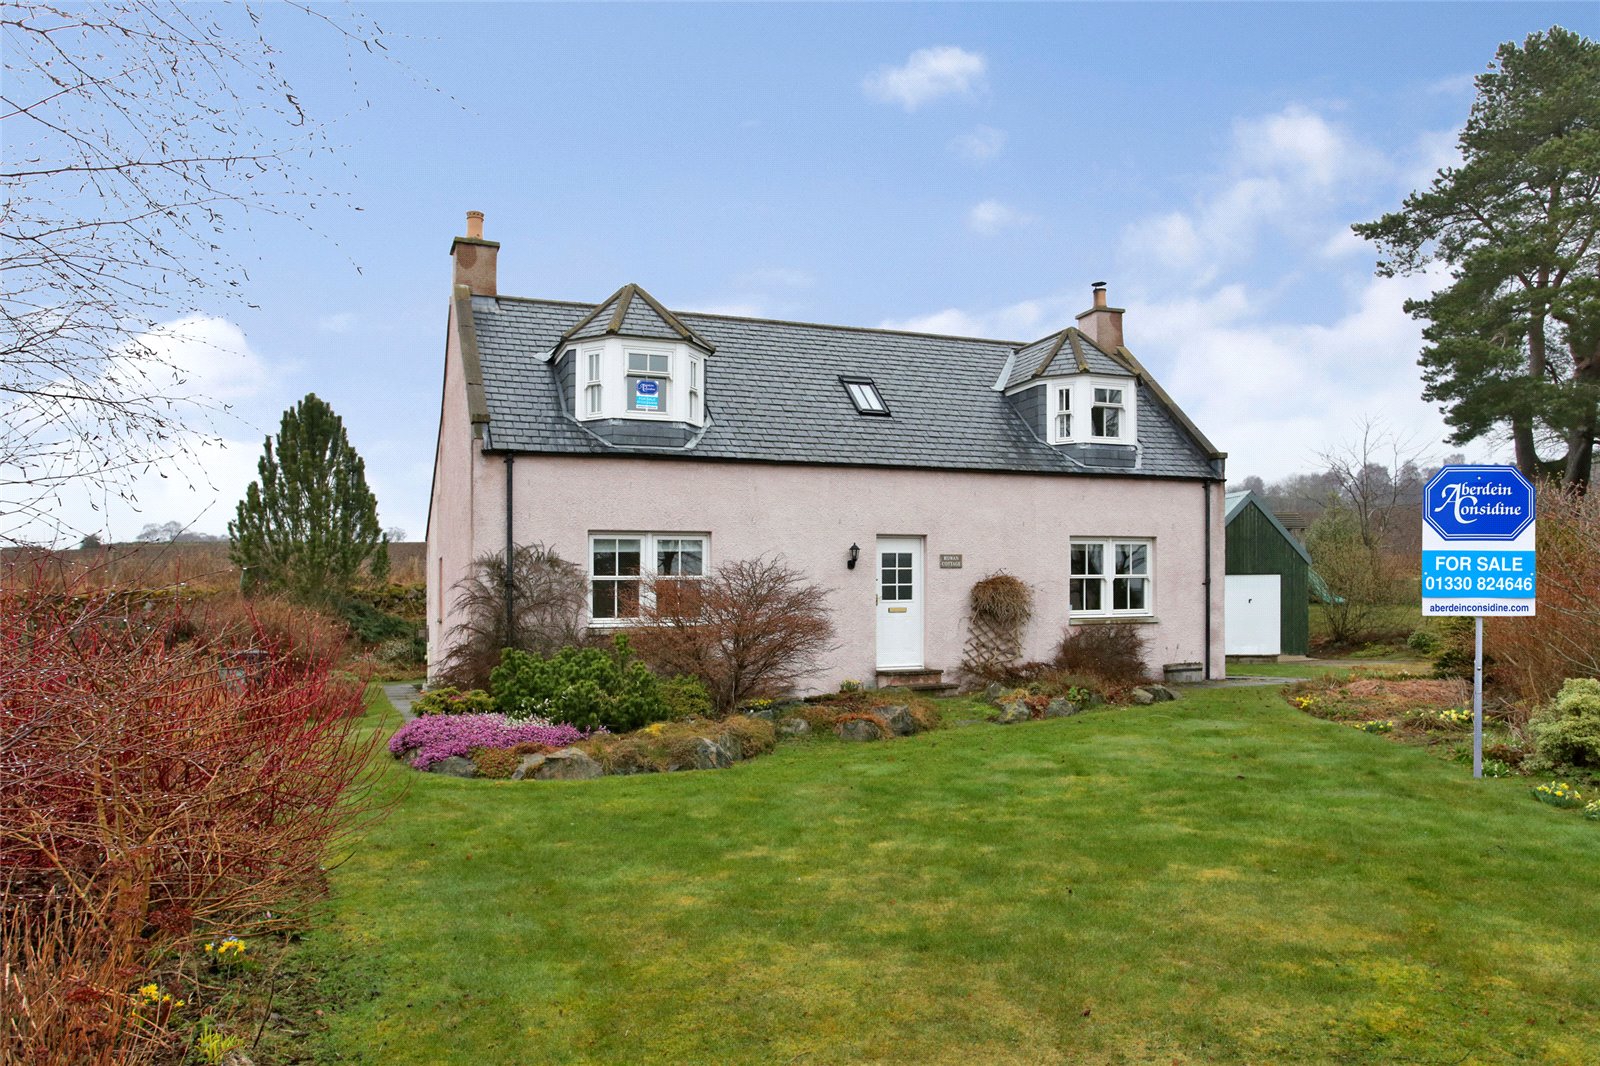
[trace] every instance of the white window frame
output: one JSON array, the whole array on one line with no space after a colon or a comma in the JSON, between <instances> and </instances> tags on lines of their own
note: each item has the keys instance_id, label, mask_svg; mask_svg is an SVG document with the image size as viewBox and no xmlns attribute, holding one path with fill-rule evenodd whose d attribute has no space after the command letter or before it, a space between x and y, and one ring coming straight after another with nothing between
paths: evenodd
<instances>
[{"instance_id":1,"label":"white window frame","mask_svg":"<svg viewBox=\"0 0 1600 1066\"><path fill-rule=\"evenodd\" d=\"M1155 589L1154 570L1155 538L1118 536L1114 537L1073 537L1070 541L1068 556L1069 617L1098 618L1153 618ZM1098 574L1079 574L1074 570L1073 548L1096 546L1101 548L1102 567ZM1144 548L1144 570L1118 574L1117 551L1119 547ZM1137 608L1115 608L1118 586L1130 587L1135 582L1142 582L1144 590L1144 606ZM1097 610L1072 606L1078 586L1090 582L1098 584L1100 605Z\"/></svg>"},{"instance_id":2,"label":"white window frame","mask_svg":"<svg viewBox=\"0 0 1600 1066\"><path fill-rule=\"evenodd\" d=\"M1086 389L1089 401L1087 408L1088 420L1086 424L1088 433L1087 439L1095 442L1130 443L1135 439L1132 432L1133 416L1131 399L1132 391L1131 384L1116 380L1090 379ZM1120 432L1112 437L1094 434L1095 411L1101 407L1117 409ZM1099 390L1117 389L1122 400L1118 403L1101 402L1098 395Z\"/></svg>"},{"instance_id":3,"label":"white window frame","mask_svg":"<svg viewBox=\"0 0 1600 1066\"><path fill-rule=\"evenodd\" d=\"M1130 379L1078 375L1070 378L1055 378L1046 381L1047 432L1049 444L1092 443L1136 444L1137 439L1136 382ZM1095 389L1119 389L1122 393L1120 425L1122 432L1114 437L1093 435L1093 411L1096 406L1109 406L1095 403Z\"/></svg>"},{"instance_id":4,"label":"white window frame","mask_svg":"<svg viewBox=\"0 0 1600 1066\"><path fill-rule=\"evenodd\" d=\"M604 396L604 347L593 347L582 350L581 357L584 363L585 374L583 391L584 403L583 418L595 418L602 417L604 412L603 402Z\"/></svg>"},{"instance_id":5,"label":"white window frame","mask_svg":"<svg viewBox=\"0 0 1600 1066\"><path fill-rule=\"evenodd\" d=\"M703 422L703 404L702 361L692 357L688 360L689 372L688 401L688 420L698 425Z\"/></svg>"},{"instance_id":6,"label":"white window frame","mask_svg":"<svg viewBox=\"0 0 1600 1066\"><path fill-rule=\"evenodd\" d=\"M1072 441L1072 422L1074 411L1073 395L1076 389L1072 383L1056 383L1049 386L1052 407L1049 413L1052 444Z\"/></svg>"},{"instance_id":7,"label":"white window frame","mask_svg":"<svg viewBox=\"0 0 1600 1066\"><path fill-rule=\"evenodd\" d=\"M711 570L710 534L705 532L686 532L596 531L589 534L586 561L587 586L585 614L591 627L621 627L639 624L639 616L596 617L594 611L596 583L603 581L618 584L630 580L638 585L638 601L642 609L646 602L645 587L649 579L659 575L656 569L661 543L669 541L699 541L701 551L701 573L694 575L677 575L686 580L703 580ZM640 544L640 571L638 575L604 575L595 573L595 555L598 541L637 540Z\"/></svg>"},{"instance_id":8,"label":"white window frame","mask_svg":"<svg viewBox=\"0 0 1600 1066\"><path fill-rule=\"evenodd\" d=\"M637 419L676 420L671 407L676 398L673 386L675 355L674 349L634 343L624 344L622 366L624 389L622 417ZM657 411L639 410L629 406L635 395L633 382L638 379L658 380L664 383L662 391L667 394L661 398ZM661 373L632 371L631 360L634 355L644 356L648 359L665 358L667 370Z\"/></svg>"}]
</instances>

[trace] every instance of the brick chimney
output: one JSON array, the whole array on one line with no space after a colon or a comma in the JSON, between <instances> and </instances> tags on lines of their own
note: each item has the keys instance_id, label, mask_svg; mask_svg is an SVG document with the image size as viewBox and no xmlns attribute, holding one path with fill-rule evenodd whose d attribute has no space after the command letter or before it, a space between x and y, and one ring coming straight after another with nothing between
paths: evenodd
<instances>
[{"instance_id":1,"label":"brick chimney","mask_svg":"<svg viewBox=\"0 0 1600 1066\"><path fill-rule=\"evenodd\" d=\"M1122 320L1125 309L1108 306L1106 282L1097 281L1093 283L1093 306L1088 310L1077 315L1076 320L1080 329L1094 341L1097 346L1109 353L1124 345Z\"/></svg>"},{"instance_id":2,"label":"brick chimney","mask_svg":"<svg viewBox=\"0 0 1600 1066\"><path fill-rule=\"evenodd\" d=\"M497 296L497 255L500 244L483 238L483 211L468 211L466 215L467 234L454 238L450 252L453 262L453 285L467 285L473 295Z\"/></svg>"}]
</instances>

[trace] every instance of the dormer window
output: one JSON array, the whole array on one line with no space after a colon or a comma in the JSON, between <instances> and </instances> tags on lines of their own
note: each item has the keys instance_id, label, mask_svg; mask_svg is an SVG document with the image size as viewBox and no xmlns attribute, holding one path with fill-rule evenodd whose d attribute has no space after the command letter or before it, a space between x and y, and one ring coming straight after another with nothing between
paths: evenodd
<instances>
[{"instance_id":1,"label":"dormer window","mask_svg":"<svg viewBox=\"0 0 1600 1066\"><path fill-rule=\"evenodd\" d=\"M701 379L702 367L700 360L691 358L689 362L689 414L690 420L698 423L703 420L703 404Z\"/></svg>"},{"instance_id":2,"label":"dormer window","mask_svg":"<svg viewBox=\"0 0 1600 1066\"><path fill-rule=\"evenodd\" d=\"M890 414L873 380L869 378L859 377L841 377L840 380L859 414L887 416Z\"/></svg>"},{"instance_id":3,"label":"dormer window","mask_svg":"<svg viewBox=\"0 0 1600 1066\"><path fill-rule=\"evenodd\" d=\"M1123 403L1124 389L1119 387L1094 386L1094 403L1091 409L1091 423L1092 435L1098 439L1121 440L1124 410Z\"/></svg>"},{"instance_id":4,"label":"dormer window","mask_svg":"<svg viewBox=\"0 0 1600 1066\"><path fill-rule=\"evenodd\" d=\"M1101 443L1133 444L1136 439L1136 421L1135 398L1132 382L1125 379L1093 378L1085 375L1053 379L1047 383L1047 425L1050 444Z\"/></svg>"}]
</instances>

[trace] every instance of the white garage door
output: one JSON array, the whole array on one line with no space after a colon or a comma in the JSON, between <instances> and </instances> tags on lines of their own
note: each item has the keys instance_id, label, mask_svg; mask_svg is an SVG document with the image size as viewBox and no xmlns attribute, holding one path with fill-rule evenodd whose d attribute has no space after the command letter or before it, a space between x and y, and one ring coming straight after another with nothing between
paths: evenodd
<instances>
[{"instance_id":1,"label":"white garage door","mask_svg":"<svg viewBox=\"0 0 1600 1066\"><path fill-rule=\"evenodd\" d=\"M1225 579L1225 646L1227 655L1276 655L1281 653L1281 575L1227 575Z\"/></svg>"}]
</instances>

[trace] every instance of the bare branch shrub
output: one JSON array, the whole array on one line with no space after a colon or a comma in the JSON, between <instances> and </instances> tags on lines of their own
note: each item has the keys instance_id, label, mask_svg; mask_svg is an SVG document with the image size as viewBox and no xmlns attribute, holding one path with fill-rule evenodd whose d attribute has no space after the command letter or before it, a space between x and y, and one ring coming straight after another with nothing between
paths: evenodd
<instances>
[{"instance_id":1,"label":"bare branch shrub","mask_svg":"<svg viewBox=\"0 0 1600 1066\"><path fill-rule=\"evenodd\" d=\"M505 554L489 552L476 558L471 575L454 585L455 605L465 619L451 628L446 638L447 650L434 680L462 689L480 689L488 687L490 670L499 665L503 649L512 648L545 658L565 647L582 643L588 586L584 570L541 543L515 548L509 573ZM508 592L512 608L509 623L507 615Z\"/></svg>"},{"instance_id":2,"label":"bare branch shrub","mask_svg":"<svg viewBox=\"0 0 1600 1066\"><path fill-rule=\"evenodd\" d=\"M1348 508L1336 507L1324 511L1307 533L1307 546L1317 572L1324 580L1335 599L1324 606L1331 639L1341 645L1360 644L1379 637L1386 610L1401 601L1405 590L1396 559L1363 539L1358 516Z\"/></svg>"},{"instance_id":3,"label":"bare branch shrub","mask_svg":"<svg viewBox=\"0 0 1600 1066\"><path fill-rule=\"evenodd\" d=\"M826 590L807 581L804 574L789 567L780 556L726 562L702 580L659 577L649 580L633 645L642 659L662 674L695 676L707 687L719 714L729 714L748 699L784 697L836 647Z\"/></svg>"},{"instance_id":4,"label":"bare branch shrub","mask_svg":"<svg viewBox=\"0 0 1600 1066\"><path fill-rule=\"evenodd\" d=\"M1578 493L1548 481L1537 485L1538 612L1532 617L1493 617L1485 619L1485 653L1495 660L1495 680L1512 696L1531 704L1550 701L1567 678L1600 677L1600 492Z\"/></svg>"},{"instance_id":5,"label":"bare branch shrub","mask_svg":"<svg viewBox=\"0 0 1600 1066\"><path fill-rule=\"evenodd\" d=\"M1059 647L1055 660L1056 669L1104 683L1104 688L1113 689L1136 684L1149 678L1145 659L1148 653L1148 640L1141 626L1119 623L1068 628Z\"/></svg>"}]
</instances>

